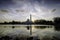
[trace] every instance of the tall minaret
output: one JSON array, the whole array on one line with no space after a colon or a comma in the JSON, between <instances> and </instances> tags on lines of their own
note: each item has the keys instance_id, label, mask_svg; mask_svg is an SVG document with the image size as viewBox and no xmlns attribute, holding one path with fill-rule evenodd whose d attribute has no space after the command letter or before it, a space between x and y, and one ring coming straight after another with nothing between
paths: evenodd
<instances>
[{"instance_id":1,"label":"tall minaret","mask_svg":"<svg viewBox=\"0 0 60 40\"><path fill-rule=\"evenodd\" d=\"M32 17L30 13L30 35L32 35L32 27L31 23L32 21Z\"/></svg>"},{"instance_id":2,"label":"tall minaret","mask_svg":"<svg viewBox=\"0 0 60 40\"><path fill-rule=\"evenodd\" d=\"M32 17L30 13L30 21L32 21Z\"/></svg>"}]
</instances>

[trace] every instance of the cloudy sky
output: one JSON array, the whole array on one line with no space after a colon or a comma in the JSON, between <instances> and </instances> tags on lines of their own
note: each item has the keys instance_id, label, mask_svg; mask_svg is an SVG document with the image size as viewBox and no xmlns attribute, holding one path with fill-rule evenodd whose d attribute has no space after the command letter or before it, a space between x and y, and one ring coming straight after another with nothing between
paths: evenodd
<instances>
[{"instance_id":1,"label":"cloudy sky","mask_svg":"<svg viewBox=\"0 0 60 40\"><path fill-rule=\"evenodd\" d=\"M26 21L29 17L30 13L32 16L32 20L41 19L51 20L55 17L60 17L60 0L0 0L0 22L9 21L15 20L16 21Z\"/></svg>"}]
</instances>

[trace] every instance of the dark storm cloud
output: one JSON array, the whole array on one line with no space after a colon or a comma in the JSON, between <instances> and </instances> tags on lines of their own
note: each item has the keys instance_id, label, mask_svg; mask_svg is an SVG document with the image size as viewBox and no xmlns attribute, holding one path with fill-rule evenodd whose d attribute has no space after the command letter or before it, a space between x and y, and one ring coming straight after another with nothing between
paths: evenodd
<instances>
[{"instance_id":1,"label":"dark storm cloud","mask_svg":"<svg viewBox=\"0 0 60 40\"><path fill-rule=\"evenodd\" d=\"M15 4L15 2L17 2L17 1L27 1L27 2L30 2L33 3L37 1L38 3L41 3L44 2L44 5L45 3L60 3L60 0L0 0L0 7L1 5L12 5L12 4ZM14 1L15 1L15 2Z\"/></svg>"},{"instance_id":2,"label":"dark storm cloud","mask_svg":"<svg viewBox=\"0 0 60 40\"><path fill-rule=\"evenodd\" d=\"M55 12L56 10L57 9L53 9L52 12Z\"/></svg>"},{"instance_id":3,"label":"dark storm cloud","mask_svg":"<svg viewBox=\"0 0 60 40\"><path fill-rule=\"evenodd\" d=\"M6 7L13 4L15 3L11 0L0 0L0 7Z\"/></svg>"},{"instance_id":4,"label":"dark storm cloud","mask_svg":"<svg viewBox=\"0 0 60 40\"><path fill-rule=\"evenodd\" d=\"M60 0L45 0L46 3L60 3Z\"/></svg>"},{"instance_id":5,"label":"dark storm cloud","mask_svg":"<svg viewBox=\"0 0 60 40\"><path fill-rule=\"evenodd\" d=\"M0 10L2 12L7 12L9 11L5 9L1 9L3 10Z\"/></svg>"},{"instance_id":6,"label":"dark storm cloud","mask_svg":"<svg viewBox=\"0 0 60 40\"><path fill-rule=\"evenodd\" d=\"M24 10L16 10L16 12L27 12Z\"/></svg>"},{"instance_id":7,"label":"dark storm cloud","mask_svg":"<svg viewBox=\"0 0 60 40\"><path fill-rule=\"evenodd\" d=\"M6 4L13 3L12 0L0 0L0 4Z\"/></svg>"},{"instance_id":8,"label":"dark storm cloud","mask_svg":"<svg viewBox=\"0 0 60 40\"><path fill-rule=\"evenodd\" d=\"M46 3L60 3L60 0L30 0L28 1L35 2L36 1L40 3L44 1Z\"/></svg>"},{"instance_id":9,"label":"dark storm cloud","mask_svg":"<svg viewBox=\"0 0 60 40\"><path fill-rule=\"evenodd\" d=\"M40 2L44 1L48 3L50 2L53 3L59 3L60 1L60 0L0 0L0 4L4 4L4 3L8 4L9 3L13 3L13 1L28 1L33 2L37 1Z\"/></svg>"},{"instance_id":10,"label":"dark storm cloud","mask_svg":"<svg viewBox=\"0 0 60 40\"><path fill-rule=\"evenodd\" d=\"M4 8L2 9L7 8L8 8L16 3L13 2L13 0L0 0L0 9Z\"/></svg>"}]
</instances>

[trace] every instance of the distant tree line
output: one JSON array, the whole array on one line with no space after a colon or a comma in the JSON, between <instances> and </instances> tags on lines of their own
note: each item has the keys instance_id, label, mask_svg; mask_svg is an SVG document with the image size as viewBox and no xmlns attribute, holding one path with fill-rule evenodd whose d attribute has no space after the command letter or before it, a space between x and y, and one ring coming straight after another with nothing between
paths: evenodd
<instances>
[{"instance_id":1,"label":"distant tree line","mask_svg":"<svg viewBox=\"0 0 60 40\"><path fill-rule=\"evenodd\" d=\"M34 24L35 23L36 24L40 24L49 25L53 25L53 21L49 21L42 19L40 20L35 20Z\"/></svg>"},{"instance_id":2,"label":"distant tree line","mask_svg":"<svg viewBox=\"0 0 60 40\"><path fill-rule=\"evenodd\" d=\"M29 20L29 19L26 21L22 22L18 21L6 22L6 21L2 23L0 23L1 24L37 24L48 25L59 25L60 23L60 17L56 17L55 16L54 21L44 20L45 19L35 20L34 22Z\"/></svg>"}]
</instances>

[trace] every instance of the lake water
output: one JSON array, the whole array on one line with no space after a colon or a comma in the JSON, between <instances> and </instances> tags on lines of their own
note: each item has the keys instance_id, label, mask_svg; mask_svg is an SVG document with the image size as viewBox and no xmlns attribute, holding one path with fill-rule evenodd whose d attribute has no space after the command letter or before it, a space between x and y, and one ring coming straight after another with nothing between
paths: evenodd
<instances>
[{"instance_id":1,"label":"lake water","mask_svg":"<svg viewBox=\"0 0 60 40\"><path fill-rule=\"evenodd\" d=\"M13 36L17 36L21 35L19 36L25 35L26 36L30 36L30 28L29 30L26 28L31 26L29 25L0 25L0 36L6 36L4 35ZM32 36L37 36L41 39L44 37L50 37L55 36L59 38L60 38L60 31L56 31L54 30L54 26L52 25L31 25L32 29Z\"/></svg>"}]
</instances>

